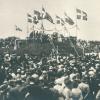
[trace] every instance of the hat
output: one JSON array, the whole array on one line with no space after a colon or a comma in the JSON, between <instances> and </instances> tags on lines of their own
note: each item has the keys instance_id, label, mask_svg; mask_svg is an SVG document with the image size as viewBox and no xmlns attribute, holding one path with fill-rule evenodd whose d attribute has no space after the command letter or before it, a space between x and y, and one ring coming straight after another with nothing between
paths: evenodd
<instances>
[{"instance_id":1,"label":"hat","mask_svg":"<svg viewBox=\"0 0 100 100\"><path fill-rule=\"evenodd\" d=\"M10 54L5 54L5 57L8 57L9 55Z\"/></svg>"},{"instance_id":2,"label":"hat","mask_svg":"<svg viewBox=\"0 0 100 100\"><path fill-rule=\"evenodd\" d=\"M22 69L21 74L25 74L25 73Z\"/></svg>"},{"instance_id":3,"label":"hat","mask_svg":"<svg viewBox=\"0 0 100 100\"><path fill-rule=\"evenodd\" d=\"M11 73L11 75L13 78L17 78L16 77L15 73Z\"/></svg>"},{"instance_id":4,"label":"hat","mask_svg":"<svg viewBox=\"0 0 100 100\"><path fill-rule=\"evenodd\" d=\"M30 81L29 85L30 83L30 85L34 85L34 82Z\"/></svg>"},{"instance_id":5,"label":"hat","mask_svg":"<svg viewBox=\"0 0 100 100\"><path fill-rule=\"evenodd\" d=\"M65 59L60 59L60 62L63 62L64 60Z\"/></svg>"},{"instance_id":6,"label":"hat","mask_svg":"<svg viewBox=\"0 0 100 100\"><path fill-rule=\"evenodd\" d=\"M93 71L89 71L88 73L90 77L94 77L95 76L95 72Z\"/></svg>"},{"instance_id":7,"label":"hat","mask_svg":"<svg viewBox=\"0 0 100 100\"><path fill-rule=\"evenodd\" d=\"M17 73L21 72L21 69L17 69Z\"/></svg>"},{"instance_id":8,"label":"hat","mask_svg":"<svg viewBox=\"0 0 100 100\"><path fill-rule=\"evenodd\" d=\"M100 64L98 63L94 66L97 66L95 67L96 69L100 68Z\"/></svg>"},{"instance_id":9,"label":"hat","mask_svg":"<svg viewBox=\"0 0 100 100\"><path fill-rule=\"evenodd\" d=\"M66 77L63 77L59 78L55 80L55 84L60 84L64 83L64 81Z\"/></svg>"},{"instance_id":10,"label":"hat","mask_svg":"<svg viewBox=\"0 0 100 100\"><path fill-rule=\"evenodd\" d=\"M44 70L42 73L45 74L48 72Z\"/></svg>"},{"instance_id":11,"label":"hat","mask_svg":"<svg viewBox=\"0 0 100 100\"><path fill-rule=\"evenodd\" d=\"M9 82L6 80L2 83L7 84Z\"/></svg>"},{"instance_id":12,"label":"hat","mask_svg":"<svg viewBox=\"0 0 100 100\"><path fill-rule=\"evenodd\" d=\"M61 64L57 66L59 67L57 68L63 68L65 66Z\"/></svg>"},{"instance_id":13,"label":"hat","mask_svg":"<svg viewBox=\"0 0 100 100\"><path fill-rule=\"evenodd\" d=\"M37 79L39 78L38 74L34 74L33 73L32 78Z\"/></svg>"},{"instance_id":14,"label":"hat","mask_svg":"<svg viewBox=\"0 0 100 100\"><path fill-rule=\"evenodd\" d=\"M66 56L64 56L63 59L66 59Z\"/></svg>"},{"instance_id":15,"label":"hat","mask_svg":"<svg viewBox=\"0 0 100 100\"><path fill-rule=\"evenodd\" d=\"M40 81L45 79L42 77L44 76L40 76L39 79Z\"/></svg>"},{"instance_id":16,"label":"hat","mask_svg":"<svg viewBox=\"0 0 100 100\"><path fill-rule=\"evenodd\" d=\"M96 70L96 69L92 67L89 69L89 71L93 71L95 74Z\"/></svg>"},{"instance_id":17,"label":"hat","mask_svg":"<svg viewBox=\"0 0 100 100\"><path fill-rule=\"evenodd\" d=\"M50 65L49 70L53 69L52 65L51 67Z\"/></svg>"},{"instance_id":18,"label":"hat","mask_svg":"<svg viewBox=\"0 0 100 100\"><path fill-rule=\"evenodd\" d=\"M29 77L29 84L33 85L34 84L34 80L33 77Z\"/></svg>"}]
</instances>

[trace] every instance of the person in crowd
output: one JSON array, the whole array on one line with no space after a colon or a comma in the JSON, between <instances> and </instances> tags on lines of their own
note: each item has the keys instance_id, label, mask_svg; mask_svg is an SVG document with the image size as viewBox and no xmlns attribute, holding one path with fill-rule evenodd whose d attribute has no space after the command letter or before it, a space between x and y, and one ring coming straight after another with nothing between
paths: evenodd
<instances>
[{"instance_id":1,"label":"person in crowd","mask_svg":"<svg viewBox=\"0 0 100 100\"><path fill-rule=\"evenodd\" d=\"M99 100L99 96L100 78L100 61L94 56L84 56L84 58L77 59L77 64L76 62L76 58L72 55L68 56L64 56L60 55L56 58L57 57L41 57L24 54L24 56L20 56L16 54L15 53L13 58L13 54L7 54L8 55L4 54L1 59L3 60L0 64L0 93L6 97L5 95L12 100L12 95L19 95L23 96L20 92L18 88L17 90L16 87L19 88L25 87L25 92L24 97L28 97L28 93L29 91L26 88L29 84L33 86L39 87L43 89L51 89L53 88L58 93L61 100L95 100L95 99ZM21 83L17 83L20 79ZM4 83L7 81L7 84ZM1 94L0 97L1 98L2 98ZM28 91L27 93L26 90ZM12 93L14 92L15 94Z\"/></svg>"}]
</instances>

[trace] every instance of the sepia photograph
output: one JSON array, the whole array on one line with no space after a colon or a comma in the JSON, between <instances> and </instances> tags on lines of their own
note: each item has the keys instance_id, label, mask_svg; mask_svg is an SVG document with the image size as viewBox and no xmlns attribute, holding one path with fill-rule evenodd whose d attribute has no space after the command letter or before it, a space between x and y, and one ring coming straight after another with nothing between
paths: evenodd
<instances>
[{"instance_id":1,"label":"sepia photograph","mask_svg":"<svg viewBox=\"0 0 100 100\"><path fill-rule=\"evenodd\" d=\"M0 0L0 100L100 100L100 27L99 29L100 21L100 0Z\"/></svg>"}]
</instances>

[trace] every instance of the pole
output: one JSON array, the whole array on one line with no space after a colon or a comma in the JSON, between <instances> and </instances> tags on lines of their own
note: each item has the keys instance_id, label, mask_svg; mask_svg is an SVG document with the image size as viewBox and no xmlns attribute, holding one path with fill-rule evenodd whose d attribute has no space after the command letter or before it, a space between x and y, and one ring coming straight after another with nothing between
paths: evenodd
<instances>
[{"instance_id":1,"label":"pole","mask_svg":"<svg viewBox=\"0 0 100 100\"><path fill-rule=\"evenodd\" d=\"M26 36L26 45L28 45L28 38L29 28L28 17L27 15L27 25Z\"/></svg>"},{"instance_id":2,"label":"pole","mask_svg":"<svg viewBox=\"0 0 100 100\"><path fill-rule=\"evenodd\" d=\"M29 27L28 20L28 16L27 18L27 27L26 36L28 40Z\"/></svg>"},{"instance_id":3,"label":"pole","mask_svg":"<svg viewBox=\"0 0 100 100\"><path fill-rule=\"evenodd\" d=\"M15 29L14 34L15 39L14 44L14 48L12 49L17 50L16 39L15 34L17 34L17 29L16 31L17 26L15 24L15 28L14 31Z\"/></svg>"},{"instance_id":4,"label":"pole","mask_svg":"<svg viewBox=\"0 0 100 100\"><path fill-rule=\"evenodd\" d=\"M70 32L65 28L67 27L64 27L66 32L67 32L69 36L68 40L69 38L70 43L71 43L73 48L74 48L75 51L77 56L79 57L79 55L75 47L70 38Z\"/></svg>"},{"instance_id":5,"label":"pole","mask_svg":"<svg viewBox=\"0 0 100 100\"><path fill-rule=\"evenodd\" d=\"M77 33L77 29L78 25L77 20L77 11L76 14L76 19L75 17L76 23L76 38L78 34ZM77 9L77 8L76 7L76 9Z\"/></svg>"}]
</instances>

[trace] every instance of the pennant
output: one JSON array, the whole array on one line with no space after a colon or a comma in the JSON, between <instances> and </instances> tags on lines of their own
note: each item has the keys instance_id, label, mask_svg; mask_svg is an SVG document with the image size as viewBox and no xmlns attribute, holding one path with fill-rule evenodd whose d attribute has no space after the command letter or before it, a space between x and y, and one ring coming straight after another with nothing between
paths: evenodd
<instances>
[{"instance_id":1,"label":"pennant","mask_svg":"<svg viewBox=\"0 0 100 100\"><path fill-rule=\"evenodd\" d=\"M69 25L73 25L74 23L74 22L69 16L68 17L66 13L64 13L65 15L65 23L66 21Z\"/></svg>"},{"instance_id":2,"label":"pennant","mask_svg":"<svg viewBox=\"0 0 100 100\"><path fill-rule=\"evenodd\" d=\"M27 15L28 17L32 17L28 12Z\"/></svg>"},{"instance_id":3,"label":"pennant","mask_svg":"<svg viewBox=\"0 0 100 100\"><path fill-rule=\"evenodd\" d=\"M15 25L15 30L18 31L22 31L22 29Z\"/></svg>"}]
</instances>

